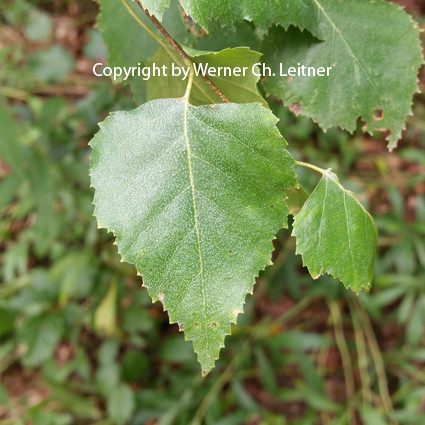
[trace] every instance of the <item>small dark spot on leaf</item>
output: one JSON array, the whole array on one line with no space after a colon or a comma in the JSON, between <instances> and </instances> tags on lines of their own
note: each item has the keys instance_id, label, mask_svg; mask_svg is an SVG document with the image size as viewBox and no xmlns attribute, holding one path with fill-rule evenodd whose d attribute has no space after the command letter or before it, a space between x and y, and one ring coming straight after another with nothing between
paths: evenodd
<instances>
[{"instance_id":1,"label":"small dark spot on leaf","mask_svg":"<svg viewBox=\"0 0 425 425\"><path fill-rule=\"evenodd\" d=\"M178 323L179 329L179 330L183 330L183 326L184 327L182 323Z\"/></svg>"},{"instance_id":2,"label":"small dark spot on leaf","mask_svg":"<svg viewBox=\"0 0 425 425\"><path fill-rule=\"evenodd\" d=\"M215 328L217 328L217 323L213 322L212 323L208 323L208 327Z\"/></svg>"},{"instance_id":3,"label":"small dark spot on leaf","mask_svg":"<svg viewBox=\"0 0 425 425\"><path fill-rule=\"evenodd\" d=\"M195 322L194 325L195 328L199 328L200 326L201 325L197 322Z\"/></svg>"},{"instance_id":4,"label":"small dark spot on leaf","mask_svg":"<svg viewBox=\"0 0 425 425\"><path fill-rule=\"evenodd\" d=\"M152 272L152 269L149 269L149 272Z\"/></svg>"},{"instance_id":5,"label":"small dark spot on leaf","mask_svg":"<svg viewBox=\"0 0 425 425\"><path fill-rule=\"evenodd\" d=\"M373 113L373 119L376 121L381 121L384 117L384 111L381 109L376 109Z\"/></svg>"},{"instance_id":6,"label":"small dark spot on leaf","mask_svg":"<svg viewBox=\"0 0 425 425\"><path fill-rule=\"evenodd\" d=\"M202 377L205 377L206 376L206 372L204 369L202 372Z\"/></svg>"},{"instance_id":7,"label":"small dark spot on leaf","mask_svg":"<svg viewBox=\"0 0 425 425\"><path fill-rule=\"evenodd\" d=\"M230 249L227 251L230 253L234 252Z\"/></svg>"},{"instance_id":8,"label":"small dark spot on leaf","mask_svg":"<svg viewBox=\"0 0 425 425\"><path fill-rule=\"evenodd\" d=\"M271 208L274 208L274 205L271 205Z\"/></svg>"}]
</instances>

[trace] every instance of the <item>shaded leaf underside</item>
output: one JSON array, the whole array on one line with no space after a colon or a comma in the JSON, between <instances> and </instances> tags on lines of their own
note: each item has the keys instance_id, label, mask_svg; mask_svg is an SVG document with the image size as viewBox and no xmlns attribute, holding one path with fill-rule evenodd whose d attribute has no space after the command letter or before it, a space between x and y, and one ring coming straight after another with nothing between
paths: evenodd
<instances>
[{"instance_id":1,"label":"shaded leaf underside","mask_svg":"<svg viewBox=\"0 0 425 425\"><path fill-rule=\"evenodd\" d=\"M208 77L211 81L226 97L230 102L239 103L245 103L258 102L267 105L264 99L258 92L257 85L259 78L251 72L254 65L260 61L261 54L244 47L225 49L219 52L204 52L191 49L185 49L195 66L199 64L208 65L209 67L222 68L221 75ZM178 67L188 68L181 57L174 50L161 47L151 59L150 63L160 67L164 65L169 69L167 76L155 77L147 81L147 97L149 101L160 98L173 98L184 97L188 80L178 76L172 76L171 71L173 64ZM193 87L190 94L190 103L195 106L209 104L223 103L223 99L218 94L214 92L201 75L194 76ZM223 68L236 68L247 68L245 75L235 76Z\"/></svg>"},{"instance_id":2,"label":"shaded leaf underside","mask_svg":"<svg viewBox=\"0 0 425 425\"><path fill-rule=\"evenodd\" d=\"M204 373L212 368L232 324L241 311L246 294L252 291L255 277L271 260L272 240L277 232L285 223L288 209L284 201L284 190L296 185L293 159L284 148L285 144L275 126L276 119L269 111L258 104L229 104L193 107L183 99L168 99L148 102L133 111L115 113L104 122L92 142L91 178L95 191L95 213L100 227L105 227L114 232L119 250L124 260L136 265L152 298L162 302L172 322L177 322L187 338L192 340Z\"/></svg>"}]
</instances>

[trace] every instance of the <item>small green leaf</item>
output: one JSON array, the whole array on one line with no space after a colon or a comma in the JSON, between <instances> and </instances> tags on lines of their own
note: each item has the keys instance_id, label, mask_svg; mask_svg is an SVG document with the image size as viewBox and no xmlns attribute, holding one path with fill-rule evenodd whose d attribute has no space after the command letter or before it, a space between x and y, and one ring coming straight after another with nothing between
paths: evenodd
<instances>
[{"instance_id":1,"label":"small green leaf","mask_svg":"<svg viewBox=\"0 0 425 425\"><path fill-rule=\"evenodd\" d=\"M264 83L267 93L282 98L287 106L297 103L299 112L317 121L323 129L338 126L351 132L355 130L359 119L365 123L364 130L370 133L380 130L390 130L391 134L387 138L390 150L395 147L403 129L407 115L411 114L412 95L418 91L417 82L418 69L423 62L418 36L420 31L417 24L398 6L384 1L368 0L360 2L356 0L313 0L321 12L319 21L320 29L324 35L325 41L319 41L306 32L302 33L294 27L287 32L281 28L272 29L263 46L265 60L277 75L266 79ZM300 64L309 67L333 67L329 76L280 76L280 63L286 75L289 67L296 67Z\"/></svg>"},{"instance_id":2,"label":"small green leaf","mask_svg":"<svg viewBox=\"0 0 425 425\"><path fill-rule=\"evenodd\" d=\"M120 425L126 424L132 416L135 406L134 394L129 385L125 384L122 384L114 390L109 393L108 399L108 403L107 407L110 418L115 424Z\"/></svg>"},{"instance_id":3,"label":"small green leaf","mask_svg":"<svg viewBox=\"0 0 425 425\"><path fill-rule=\"evenodd\" d=\"M316 188L310 196L294 220L293 234L297 241L297 253L303 255L303 262L308 269L313 278L317 278L326 272L342 281L346 287L358 292L363 289L369 290L372 281L377 241L377 232L373 219L356 199L353 194L342 187L338 181L336 176L328 170L324 174Z\"/></svg>"},{"instance_id":4,"label":"small green leaf","mask_svg":"<svg viewBox=\"0 0 425 425\"><path fill-rule=\"evenodd\" d=\"M285 201L285 190L296 185L293 159L285 149L285 143L275 125L276 119L270 111L258 104L227 104L193 107L184 98L151 101L130 112L117 112L106 120L92 142L91 176L95 194L95 213L100 227L106 227L116 235L116 242L124 261L135 264L152 298L163 303L172 323L176 322L193 344L205 374L213 367L226 335L242 310L246 294L252 292L255 276L271 262L272 241L278 231L285 223L289 211Z\"/></svg>"},{"instance_id":5,"label":"small green leaf","mask_svg":"<svg viewBox=\"0 0 425 425\"><path fill-rule=\"evenodd\" d=\"M254 65L260 61L261 53L253 51L248 48L241 47L233 49L225 49L219 52L206 52L185 48L196 68L201 71L207 67L222 68L222 76L214 76L208 77L226 96L230 102L241 103L259 102L266 106L264 99L257 90L257 83L260 77L255 75L252 71ZM147 100L172 97L176 98L184 96L188 80L180 76L171 76L172 64L188 71L188 66L175 51L161 47L150 61L150 65L155 64L161 68L164 64L168 70L167 76L153 77L147 81ZM211 89L205 80L199 75L194 78L190 99L191 105L200 105L222 103L223 99ZM241 70L240 76L236 76L223 69L229 66L233 71L238 66Z\"/></svg>"}]
</instances>

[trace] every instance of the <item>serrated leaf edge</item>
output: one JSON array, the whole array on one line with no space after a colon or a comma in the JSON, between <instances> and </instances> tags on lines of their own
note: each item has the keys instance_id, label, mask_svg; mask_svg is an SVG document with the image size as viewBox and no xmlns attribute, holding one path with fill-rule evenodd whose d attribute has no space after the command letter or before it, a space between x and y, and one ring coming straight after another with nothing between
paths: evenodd
<instances>
[{"instance_id":1,"label":"serrated leaf edge","mask_svg":"<svg viewBox=\"0 0 425 425\"><path fill-rule=\"evenodd\" d=\"M293 230L291 235L296 238L296 255L301 255L302 259L302 265L308 269L311 276L314 280L316 280L323 275L327 274L336 279L342 282L347 289L350 289L358 295L363 288L367 293L371 289L372 281L368 281L367 284L362 286L359 291L348 283L344 282L339 275L333 272L323 270L323 265L319 275L314 275L310 273L309 265L305 264L303 252L300 251L297 240L297 236L294 232L295 228L295 224L297 220L297 216L295 216ZM321 179L324 178L328 178L338 185L341 190L345 193L352 197L355 201L361 208L365 214L369 217L373 225L375 232L376 238L378 234L376 224L372 216L359 201L353 192L349 190L344 188L340 183L337 177L331 170L331 168L325 170ZM315 188L310 195L309 198L314 194L318 187L319 183L318 183ZM376 253L376 246L375 251Z\"/></svg>"}]
</instances>

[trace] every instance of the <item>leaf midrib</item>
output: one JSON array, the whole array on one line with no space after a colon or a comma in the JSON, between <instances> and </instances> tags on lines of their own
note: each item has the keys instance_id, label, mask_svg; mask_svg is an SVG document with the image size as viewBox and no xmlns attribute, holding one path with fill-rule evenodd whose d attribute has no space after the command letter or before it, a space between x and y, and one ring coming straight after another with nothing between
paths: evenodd
<instances>
[{"instance_id":1,"label":"leaf midrib","mask_svg":"<svg viewBox=\"0 0 425 425\"><path fill-rule=\"evenodd\" d=\"M201 246L200 233L198 221L198 215L196 202L194 178L193 176L192 161L191 146L189 141L188 130L189 97L189 95L184 98L185 105L184 106L184 116L183 120L184 130L184 137L186 145L187 153L188 167L190 180L190 184L192 195L192 200L194 215L194 225L196 232L198 252L199 258L200 272L201 286L203 306L204 320L203 327L205 331L207 350L209 352L209 343L208 332L206 328L207 319L206 308L206 298L204 276L203 259Z\"/></svg>"}]
</instances>

